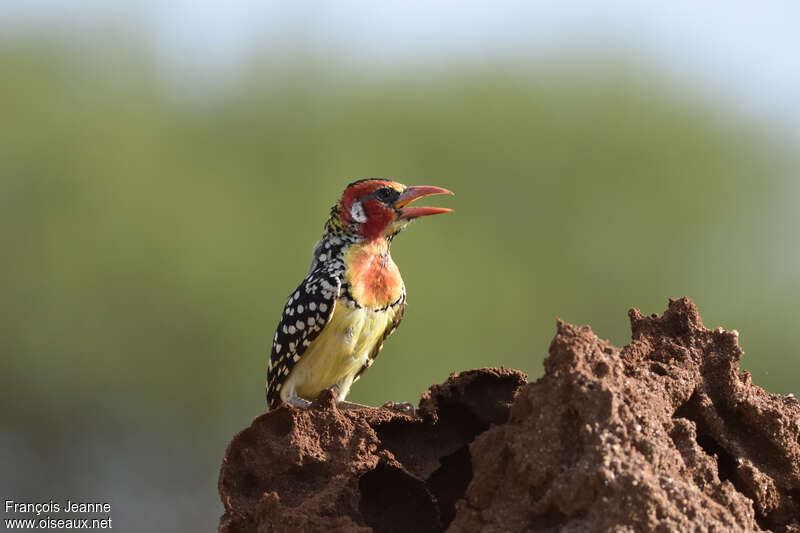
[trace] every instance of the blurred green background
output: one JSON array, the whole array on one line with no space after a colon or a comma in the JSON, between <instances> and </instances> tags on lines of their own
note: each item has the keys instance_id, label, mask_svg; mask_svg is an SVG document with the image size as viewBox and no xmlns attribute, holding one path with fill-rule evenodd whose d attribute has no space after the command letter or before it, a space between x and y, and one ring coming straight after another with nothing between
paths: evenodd
<instances>
[{"instance_id":1,"label":"blurred green background","mask_svg":"<svg viewBox=\"0 0 800 533\"><path fill-rule=\"evenodd\" d=\"M1 266L0 485L5 497L111 501L116 526L124 531L192 531L213 529L222 510L215 491L218 466L229 439L263 411L266 354L285 299L304 275L329 209L349 180L379 175L410 184L434 184L453 189L458 196L438 202L456 210L452 215L423 220L397 238L392 253L405 278L410 301L404 321L368 374L352 389L350 400L371 404L412 400L451 372L482 366L514 366L537 378L558 318L587 325L619 346L630 341L627 308L662 313L669 297L691 296L708 327L738 328L754 382L775 393L798 392L797 326L798 276L796 139L783 131L758 122L648 63L647 58L583 51L463 62L447 69L407 66L371 70L305 53L274 60L268 47L258 48L245 68L206 91L175 90L144 33L100 34L91 45L65 45L61 37L19 32L0 40L0 217Z\"/></svg>"}]
</instances>

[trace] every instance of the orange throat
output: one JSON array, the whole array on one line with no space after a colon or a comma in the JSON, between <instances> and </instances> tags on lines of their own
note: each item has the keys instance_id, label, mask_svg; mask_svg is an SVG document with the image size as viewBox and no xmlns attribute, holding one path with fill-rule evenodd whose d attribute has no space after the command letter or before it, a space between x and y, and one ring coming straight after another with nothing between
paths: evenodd
<instances>
[{"instance_id":1,"label":"orange throat","mask_svg":"<svg viewBox=\"0 0 800 533\"><path fill-rule=\"evenodd\" d=\"M389 254L388 242L384 239L352 245L345 253L345 263L347 267L347 277L353 298L362 306L376 308L384 308L398 299L402 294L402 279L396 265Z\"/></svg>"}]
</instances>

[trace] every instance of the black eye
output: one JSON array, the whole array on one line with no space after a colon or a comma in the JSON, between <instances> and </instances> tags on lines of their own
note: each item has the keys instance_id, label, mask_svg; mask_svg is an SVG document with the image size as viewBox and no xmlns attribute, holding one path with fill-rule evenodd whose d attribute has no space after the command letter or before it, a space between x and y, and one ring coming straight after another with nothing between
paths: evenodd
<instances>
[{"instance_id":1,"label":"black eye","mask_svg":"<svg viewBox=\"0 0 800 533\"><path fill-rule=\"evenodd\" d=\"M384 203L388 203L394 200L398 192L390 188L384 187L375 192L375 196L378 200Z\"/></svg>"}]
</instances>

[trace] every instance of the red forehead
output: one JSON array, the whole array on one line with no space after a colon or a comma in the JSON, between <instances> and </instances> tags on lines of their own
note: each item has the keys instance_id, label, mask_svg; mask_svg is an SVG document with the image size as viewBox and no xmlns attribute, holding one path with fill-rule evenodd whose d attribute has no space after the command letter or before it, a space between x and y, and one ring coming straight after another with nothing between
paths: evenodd
<instances>
[{"instance_id":1,"label":"red forehead","mask_svg":"<svg viewBox=\"0 0 800 533\"><path fill-rule=\"evenodd\" d=\"M342 205L347 206L351 205L353 201L374 192L381 187L387 186L401 192L405 189L404 185L394 181L377 179L368 179L355 182L349 185L342 195Z\"/></svg>"}]
</instances>

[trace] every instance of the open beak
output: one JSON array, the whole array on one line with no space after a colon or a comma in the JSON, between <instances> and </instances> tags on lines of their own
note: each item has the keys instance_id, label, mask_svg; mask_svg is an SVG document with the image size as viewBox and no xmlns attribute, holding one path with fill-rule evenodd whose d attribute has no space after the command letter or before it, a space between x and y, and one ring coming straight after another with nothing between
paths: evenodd
<instances>
[{"instance_id":1,"label":"open beak","mask_svg":"<svg viewBox=\"0 0 800 533\"><path fill-rule=\"evenodd\" d=\"M419 217L432 215L452 212L452 209L435 207L404 207L412 202L424 197L437 194L445 194L454 195L453 192L443 188L434 186L412 186L406 188L395 203L395 208L398 208L400 213L399 219L414 219Z\"/></svg>"}]
</instances>

